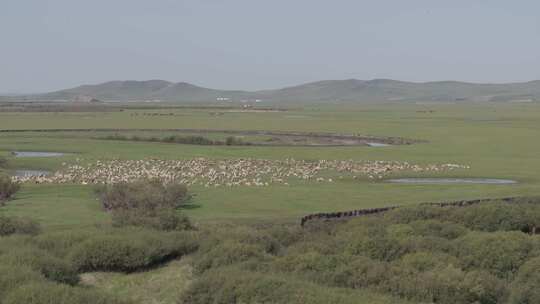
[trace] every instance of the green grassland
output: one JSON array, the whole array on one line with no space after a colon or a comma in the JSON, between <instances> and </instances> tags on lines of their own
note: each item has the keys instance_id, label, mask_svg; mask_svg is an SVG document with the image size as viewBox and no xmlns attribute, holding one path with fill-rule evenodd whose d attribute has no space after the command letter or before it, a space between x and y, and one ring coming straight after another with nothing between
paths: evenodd
<instances>
[{"instance_id":1,"label":"green grassland","mask_svg":"<svg viewBox=\"0 0 540 304\"><path fill-rule=\"evenodd\" d=\"M411 104L407 105L385 104L360 106L304 108L281 112L226 112L218 116L211 114L216 110L192 109L156 109L151 112L174 113L166 116L149 116L135 115L149 110L128 110L121 112L79 113L0 113L0 129L93 129L106 128L131 129L165 129L180 128L203 129L303 131L322 132L355 133L365 135L402 137L428 141L420 144L384 147L262 147L246 146L208 146L104 140L91 139L104 132L12 132L0 133L0 153L9 156L9 151L60 151L73 153L59 158L10 158L10 168L45 169L54 170L77 159L87 162L108 159L139 159L148 158L179 159L199 157L216 158L319 159L392 160L423 164L434 163L454 163L470 165L471 169L463 169L430 175L441 176L502 178L518 180L517 185L398 185L365 179L337 178L334 183L295 182L289 186L273 185L266 187L206 188L195 186L191 190L195 195L193 203L186 212L196 220L251 219L279 219L292 221L307 213L434 201L539 194L540 142L540 104L483 104L473 105ZM49 226L62 227L78 224L85 225L105 220L89 186L67 185L25 185L18 198L1 211L10 214L35 216ZM412 176L405 172L400 176Z\"/></svg>"},{"instance_id":2,"label":"green grassland","mask_svg":"<svg viewBox=\"0 0 540 304\"><path fill-rule=\"evenodd\" d=\"M313 181L291 181L289 185L276 184L265 187L206 188L198 185L189 189L194 196L192 202L184 210L203 231L211 231L210 236L223 230L244 231L240 224L276 223L281 224L297 223L300 217L308 213L346 210L394 205L410 205L423 202L495 197L540 195L540 141L540 104L500 104L385 104L342 107L330 106L295 109L283 112L226 112L214 116L215 109L133 109L120 112L84 112L72 113L22 112L0 113L0 130L67 129L125 129L121 134L162 137L175 134L161 129L265 130L319 132L354 133L365 135L400 137L427 141L419 144L382 147L271 147L249 146L205 146L168 143L101 140L94 138L110 134L105 132L0 132L0 156L9 158L8 172L17 169L35 169L58 170L66 164L85 163L111 159L134 160L149 158L174 159L188 159L198 157L222 159L239 158L327 160L391 160L421 164L457 163L472 166L468 169L426 174L402 172L393 176L412 176L479 177L513 179L519 183L510 185L398 185L363 178L354 179L349 176L340 179L336 173L328 172L334 183L317 183ZM90 185L25 184L13 200L0 209L0 214L29 217L39 222L48 234L76 228L108 227L112 219L102 209ZM134 273L96 272L81 275L83 285L92 286L109 294L131 299L138 303L176 303L184 291L199 279L194 273L192 260L201 255L172 261L158 267ZM290 276L287 282L302 289L314 291L352 303L408 303L404 300L362 289L356 290L342 289L315 284ZM10 151L58 151L69 153L59 158L14 158ZM174 115L143 116L143 112L170 113ZM208 138L221 138L213 133L209 133ZM152 132L133 129L157 129ZM271 278L279 282L284 278Z\"/></svg>"}]
</instances>

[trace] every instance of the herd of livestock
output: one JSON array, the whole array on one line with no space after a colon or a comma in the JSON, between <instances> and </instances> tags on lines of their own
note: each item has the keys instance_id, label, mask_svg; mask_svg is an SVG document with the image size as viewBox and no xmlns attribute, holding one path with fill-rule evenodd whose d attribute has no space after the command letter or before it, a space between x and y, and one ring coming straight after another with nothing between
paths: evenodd
<instances>
[{"instance_id":1,"label":"herd of livestock","mask_svg":"<svg viewBox=\"0 0 540 304\"><path fill-rule=\"evenodd\" d=\"M66 165L62 169L52 174L46 175L12 177L19 182L45 183L98 184L110 184L122 182L128 182L141 179L159 179L165 182L177 182L189 185L199 185L209 187L230 186L267 186L271 184L289 185L290 181L299 180L322 182L333 182L337 179L344 178L358 178L381 179L390 174L401 171L414 172L439 172L467 168L468 166L453 164L425 165L416 165L405 162L387 161L322 160L312 161L290 159L280 160L254 159L250 158L236 159L218 159L197 158L182 160L166 160L160 159L96 161L89 163L79 159L76 164Z\"/></svg>"}]
</instances>

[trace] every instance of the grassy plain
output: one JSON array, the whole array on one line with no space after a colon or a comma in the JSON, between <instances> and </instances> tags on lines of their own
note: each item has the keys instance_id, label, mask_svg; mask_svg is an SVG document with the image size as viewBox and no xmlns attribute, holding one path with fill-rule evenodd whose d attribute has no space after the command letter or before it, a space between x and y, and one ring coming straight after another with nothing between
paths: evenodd
<instances>
[{"instance_id":1,"label":"grassy plain","mask_svg":"<svg viewBox=\"0 0 540 304\"><path fill-rule=\"evenodd\" d=\"M514 185L400 185L362 179L335 179L335 183L296 182L288 186L217 188L192 187L191 191L195 194L193 204L186 212L197 221L246 220L261 219L295 221L302 215L308 213L434 201L520 195L539 195L540 141L540 105L535 103L527 104L384 104L341 107L331 106L297 109L281 112L222 111L222 115L215 115L216 109L137 109L118 112L52 113L0 113L0 130L30 129L92 129L107 128L130 129L166 129L175 128L208 129L298 131L353 133L378 136L393 136L424 140L428 142L405 146L376 147L301 147L205 146L102 140L90 139L103 132L0 132L0 155L9 156L9 151L60 151L74 153L58 158L10 158L11 168L44 169L54 170L77 159L87 162L109 159L141 159L151 157L167 159L178 159L200 157L214 158L317 159L394 160L421 164L436 163L454 163L470 165L472 169L433 174L438 176L504 178L519 181ZM92 193L91 187L75 185L25 185L18 198L0 211L9 214L30 216L39 219L46 227L63 228L75 225L90 225L107 221ZM141 115L144 113L157 113L174 115ZM412 176L402 172L400 176Z\"/></svg>"},{"instance_id":2,"label":"grassy plain","mask_svg":"<svg viewBox=\"0 0 540 304\"><path fill-rule=\"evenodd\" d=\"M158 136L172 135L170 131L158 130L175 128L208 129L295 131L353 133L365 135L402 137L428 141L420 144L383 147L268 147L246 146L205 146L91 139L108 133L101 132L0 132L0 155L9 158L9 169L37 169L58 170L65 164L93 162L97 160L158 158L167 159L209 158L320 159L389 160L423 164L459 163L472 168L434 174L430 176L504 178L519 181L513 185L400 185L366 179L334 178L334 183L294 182L289 186L214 188L194 186L189 189L194 195L193 203L184 211L203 227L220 227L221 223L256 222L265 221L279 223L297 222L300 216L309 213L397 205L416 204L420 202L510 196L540 195L540 141L540 104L474 104L470 105L448 104L380 104L342 107L333 106L299 109L282 112L244 112L223 110L223 114L215 115L216 109L133 109L120 112L36 113L0 113L0 130L45 129L97 129L104 128L125 129L129 135ZM0 209L3 214L30 217L40 222L47 231L52 231L110 224L110 218L100 207L91 186L71 185L25 184L14 200ZM83 284L142 303L174 303L194 279L190 256L147 271L132 273L87 273L82 275ZM327 293L349 296L355 302L374 303L407 303L401 300L360 290L350 291L327 287ZM14 158L9 151L58 151L70 153L58 158ZM415 174L403 172L398 176L411 176ZM155 113L168 115L141 115L144 113ZM133 129L157 129L141 132Z\"/></svg>"}]
</instances>

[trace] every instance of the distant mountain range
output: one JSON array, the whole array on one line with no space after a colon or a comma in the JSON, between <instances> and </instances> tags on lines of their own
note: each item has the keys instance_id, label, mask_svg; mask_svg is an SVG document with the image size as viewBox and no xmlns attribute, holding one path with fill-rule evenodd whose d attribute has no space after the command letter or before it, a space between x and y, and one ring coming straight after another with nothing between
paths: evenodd
<instances>
[{"instance_id":1,"label":"distant mountain range","mask_svg":"<svg viewBox=\"0 0 540 304\"><path fill-rule=\"evenodd\" d=\"M279 103L317 103L348 102L353 103L391 101L422 101L447 102L452 101L473 102L489 102L496 101L525 102L540 101L540 81L502 84L483 84L449 81L416 83L384 79L366 80L348 79L350 80L329 80L310 83L281 89L257 91L221 90L206 88L183 82L176 83L160 80L136 81L113 81L95 85L84 85L69 89L42 94L0 97L0 101L118 101L126 102L131 101L156 101L186 103L211 102L248 102Z\"/></svg>"}]
</instances>

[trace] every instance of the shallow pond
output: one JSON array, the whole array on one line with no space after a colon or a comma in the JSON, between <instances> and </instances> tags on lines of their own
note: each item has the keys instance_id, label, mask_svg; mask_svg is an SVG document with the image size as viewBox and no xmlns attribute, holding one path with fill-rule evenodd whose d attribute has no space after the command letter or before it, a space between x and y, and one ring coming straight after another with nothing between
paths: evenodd
<instances>
[{"instance_id":1,"label":"shallow pond","mask_svg":"<svg viewBox=\"0 0 540 304\"><path fill-rule=\"evenodd\" d=\"M57 152L43 152L25 151L15 151L11 153L16 157L21 158L41 157L60 157L65 155L65 153Z\"/></svg>"},{"instance_id":2,"label":"shallow pond","mask_svg":"<svg viewBox=\"0 0 540 304\"><path fill-rule=\"evenodd\" d=\"M380 143L372 142L368 142L367 145L371 147L386 147L391 146L390 144Z\"/></svg>"},{"instance_id":3,"label":"shallow pond","mask_svg":"<svg viewBox=\"0 0 540 304\"><path fill-rule=\"evenodd\" d=\"M505 179L479 178L401 178L397 179L390 179L385 182L395 183L412 184L516 184L517 181Z\"/></svg>"},{"instance_id":4,"label":"shallow pond","mask_svg":"<svg viewBox=\"0 0 540 304\"><path fill-rule=\"evenodd\" d=\"M33 170L19 169L21 170L16 170L13 172L13 176L20 177L33 177L46 176L51 174L51 172L50 171L42 170Z\"/></svg>"}]
</instances>

